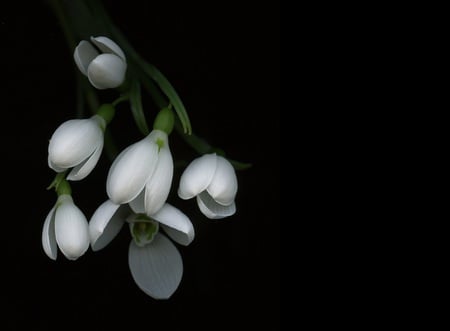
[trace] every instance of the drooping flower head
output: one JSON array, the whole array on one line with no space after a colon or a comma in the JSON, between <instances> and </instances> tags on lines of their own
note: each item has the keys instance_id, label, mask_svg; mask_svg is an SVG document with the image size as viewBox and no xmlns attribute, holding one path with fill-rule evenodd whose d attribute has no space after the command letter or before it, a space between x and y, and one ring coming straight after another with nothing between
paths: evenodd
<instances>
[{"instance_id":1,"label":"drooping flower head","mask_svg":"<svg viewBox=\"0 0 450 331\"><path fill-rule=\"evenodd\" d=\"M48 166L57 172L62 172L68 169L73 168L67 177L68 180L80 180L86 177L93 170L99 159L102 152L104 141L104 136L103 132L106 125L105 121L101 116L95 115L88 119L77 119L66 121L59 126L53 134L50 140L48 150Z\"/></svg>"},{"instance_id":2,"label":"drooping flower head","mask_svg":"<svg viewBox=\"0 0 450 331\"><path fill-rule=\"evenodd\" d=\"M207 217L211 219L219 219L233 215L236 211L236 206L234 202L238 187L237 179L235 171L229 161L222 157L214 153L210 154L206 154L192 161L184 171L181 177L178 192L179 197L183 199L188 199L196 197L198 205L202 213Z\"/></svg>"},{"instance_id":3,"label":"drooping flower head","mask_svg":"<svg viewBox=\"0 0 450 331\"><path fill-rule=\"evenodd\" d=\"M124 204L130 202L142 194L144 199L145 213L149 216L155 214L164 204L170 191L173 174L173 162L171 153L169 147L167 134L160 130L153 130L149 135L140 141L131 145L119 154L112 164L107 177L107 193L110 199L116 204Z\"/></svg>"},{"instance_id":4,"label":"drooping flower head","mask_svg":"<svg viewBox=\"0 0 450 331\"><path fill-rule=\"evenodd\" d=\"M83 75L87 76L91 84L98 89L116 88L124 82L127 66L125 54L119 46L113 41L106 37L100 36L98 37L91 37L90 42L84 40L79 43L74 52L74 59L76 64Z\"/></svg>"},{"instance_id":5,"label":"drooping flower head","mask_svg":"<svg viewBox=\"0 0 450 331\"><path fill-rule=\"evenodd\" d=\"M88 223L86 218L82 212L74 203L70 194L61 194L58 198L56 203L47 216L43 226L42 237L42 245L45 252L49 258L56 260L58 247L69 260L76 260L86 252L89 247L90 240L89 238Z\"/></svg>"}]
</instances>

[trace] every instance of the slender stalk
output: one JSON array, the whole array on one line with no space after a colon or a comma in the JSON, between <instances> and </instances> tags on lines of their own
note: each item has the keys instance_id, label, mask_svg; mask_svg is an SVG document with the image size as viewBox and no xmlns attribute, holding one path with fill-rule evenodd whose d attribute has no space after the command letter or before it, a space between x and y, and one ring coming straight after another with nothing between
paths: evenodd
<instances>
[{"instance_id":1,"label":"slender stalk","mask_svg":"<svg viewBox=\"0 0 450 331\"><path fill-rule=\"evenodd\" d=\"M74 37L72 33L72 30L68 21L64 13L61 2L60 0L49 0L50 6L52 7L53 11L59 22L61 27L67 43L70 50L73 50L76 46L76 42Z\"/></svg>"},{"instance_id":2,"label":"slender stalk","mask_svg":"<svg viewBox=\"0 0 450 331\"><path fill-rule=\"evenodd\" d=\"M91 0L89 3L99 18L99 19L103 21L104 25L108 27L110 32L125 51L128 56L134 61L137 67L148 75L156 82L167 97L168 97L183 125L183 131L187 134L192 134L192 129L188 114L181 99L174 88L166 77L154 66L143 59L135 50L128 41L121 31L117 28L109 17L101 2L97 0Z\"/></svg>"}]
</instances>

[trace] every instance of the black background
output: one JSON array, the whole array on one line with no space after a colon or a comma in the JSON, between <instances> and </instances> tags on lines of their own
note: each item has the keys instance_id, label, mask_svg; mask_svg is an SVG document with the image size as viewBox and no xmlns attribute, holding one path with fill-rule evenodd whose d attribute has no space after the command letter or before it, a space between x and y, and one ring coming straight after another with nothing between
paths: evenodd
<instances>
[{"instance_id":1,"label":"black background","mask_svg":"<svg viewBox=\"0 0 450 331\"><path fill-rule=\"evenodd\" d=\"M72 58L56 19L45 2L36 1L28 4L3 5L0 14L2 80L0 93L2 169L3 182L2 207L2 296L6 306L2 313L2 329L21 329L29 324L34 329L64 329L69 327L102 328L114 327L175 330L190 329L224 330L247 329L279 330L280 304L280 163L279 6L277 2L226 1L203 4L167 1L106 1L105 5L116 23L144 58L158 67L175 86L190 115L194 131L225 151L230 158L253 163L252 169L238 172L237 214L225 220L208 220L199 212L194 200L183 201L172 195L169 200L189 215L196 229L196 238L189 247L178 246L184 265L183 280L172 298L166 301L157 301L142 293L131 278L127 261L129 234L125 229L105 250L95 253L90 250L77 261L69 261L59 252L57 261L50 260L41 249L41 231L44 220L55 201L55 194L45 189L55 175L47 166L47 142L59 124L75 116L75 83ZM87 179L72 185L74 201L89 218L98 205L106 199L105 182L109 161L104 154L99 164ZM141 138L126 107L121 106L111 128L119 150ZM170 141L174 158L193 159L196 155L174 133ZM146 99L148 119L154 117L154 106ZM173 186L177 187L178 171ZM107 94L99 94L106 101Z\"/></svg>"}]
</instances>

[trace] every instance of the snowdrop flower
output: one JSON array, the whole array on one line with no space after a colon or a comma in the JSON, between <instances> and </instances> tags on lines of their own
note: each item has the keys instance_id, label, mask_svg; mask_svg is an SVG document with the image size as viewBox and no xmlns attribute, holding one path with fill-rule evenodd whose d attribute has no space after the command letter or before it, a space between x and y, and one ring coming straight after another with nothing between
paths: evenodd
<instances>
[{"instance_id":1,"label":"snowdrop flower","mask_svg":"<svg viewBox=\"0 0 450 331\"><path fill-rule=\"evenodd\" d=\"M116 204L123 204L128 203L136 198L139 194L143 194L145 213L149 216L153 215L164 205L170 190L173 174L173 162L168 143L168 137L166 133L160 130L153 130L149 135L140 141L130 146L120 153L114 161L109 171L107 179L107 193L110 199Z\"/></svg>"},{"instance_id":2,"label":"snowdrop flower","mask_svg":"<svg viewBox=\"0 0 450 331\"><path fill-rule=\"evenodd\" d=\"M194 238L194 228L188 217L179 210L167 203L156 213L149 217L145 214L143 196L141 196L127 205L118 205L109 200L103 203L94 213L89 223L89 230L92 250L97 251L105 247L119 232L125 223L128 222L133 239L130 241L128 258L129 266L132 276L138 287L148 295L156 299L168 299L175 291L180 284L183 272L182 258L175 245L164 235L159 231L161 227L171 239L182 245L189 245Z\"/></svg>"},{"instance_id":3,"label":"snowdrop flower","mask_svg":"<svg viewBox=\"0 0 450 331\"><path fill-rule=\"evenodd\" d=\"M224 158L213 153L214 154L206 154L192 161L182 174L178 191L179 197L183 199L189 199L196 196L198 205L202 213L207 217L211 219L218 219L233 215L237 209L234 201L238 186L236 175L233 166Z\"/></svg>"},{"instance_id":4,"label":"snowdrop flower","mask_svg":"<svg viewBox=\"0 0 450 331\"><path fill-rule=\"evenodd\" d=\"M79 208L75 205L71 196L67 194L64 194L59 196L55 205L51 210L45 220L42 233L42 242L43 248L48 257L54 260L57 258L57 246L61 250L66 257L71 260L75 260L84 254L89 247L89 238L88 223L86 218Z\"/></svg>"},{"instance_id":5,"label":"snowdrop flower","mask_svg":"<svg viewBox=\"0 0 450 331\"><path fill-rule=\"evenodd\" d=\"M103 132L106 126L105 120L97 114L88 119L77 119L67 121L60 125L51 137L48 149L48 166L57 172L62 172L70 168L73 168L67 177L68 180L76 181L85 178L93 170L99 159L103 148Z\"/></svg>"},{"instance_id":6,"label":"snowdrop flower","mask_svg":"<svg viewBox=\"0 0 450 331\"><path fill-rule=\"evenodd\" d=\"M74 60L80 71L86 76L87 76L91 84L98 89L116 88L124 82L127 66L125 54L119 46L109 38L100 36L101 37L91 37L91 43L84 40L79 43L74 52Z\"/></svg>"}]
</instances>

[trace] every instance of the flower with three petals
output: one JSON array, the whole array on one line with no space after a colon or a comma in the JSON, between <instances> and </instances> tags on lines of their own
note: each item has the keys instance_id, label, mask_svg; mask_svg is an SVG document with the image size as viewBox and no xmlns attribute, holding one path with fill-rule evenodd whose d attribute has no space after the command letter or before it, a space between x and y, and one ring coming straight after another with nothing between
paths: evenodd
<instances>
[{"instance_id":1,"label":"flower with three petals","mask_svg":"<svg viewBox=\"0 0 450 331\"><path fill-rule=\"evenodd\" d=\"M236 206L234 202L238 187L237 179L235 171L229 161L222 157L214 153L210 154L206 154L192 161L184 171L181 177L178 192L179 197L183 199L188 199L196 197L198 205L202 213L207 217L211 219L219 219L233 215L236 211Z\"/></svg>"},{"instance_id":2,"label":"flower with three petals","mask_svg":"<svg viewBox=\"0 0 450 331\"><path fill-rule=\"evenodd\" d=\"M194 238L194 228L188 217L179 210L167 203L156 213L150 216L145 215L144 202L141 196L129 204L119 205L109 200L100 205L93 215L89 223L89 230L92 250L97 251L105 247L119 232L127 221L133 238L130 243L128 258L129 268L133 278L140 289L148 295L156 299L168 299L175 291L180 284L183 272L183 265L181 256L176 247L166 236L159 231L161 227L173 241L186 246L190 244Z\"/></svg>"}]
</instances>

